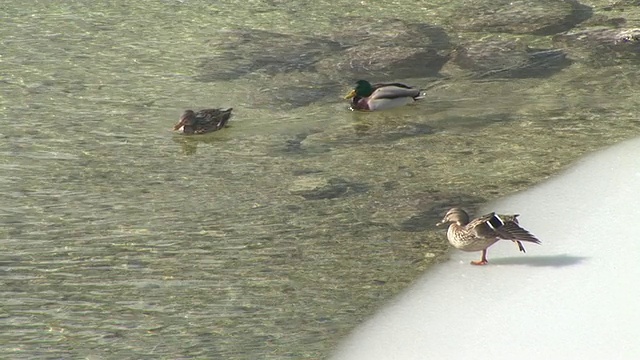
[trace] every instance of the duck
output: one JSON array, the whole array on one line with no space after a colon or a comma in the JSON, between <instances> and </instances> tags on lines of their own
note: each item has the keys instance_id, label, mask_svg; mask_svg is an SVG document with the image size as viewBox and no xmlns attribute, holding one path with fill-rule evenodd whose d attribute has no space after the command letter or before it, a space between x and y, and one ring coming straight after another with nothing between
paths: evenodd
<instances>
[{"instance_id":1,"label":"duck","mask_svg":"<svg viewBox=\"0 0 640 360\"><path fill-rule=\"evenodd\" d=\"M351 110L356 110L373 111L389 109L405 105L416 101L423 98L422 90L400 83L378 83L373 85L369 82L365 80L358 80L355 85L354 89L349 92L344 98L347 99L352 99L351 106Z\"/></svg>"},{"instance_id":2,"label":"duck","mask_svg":"<svg viewBox=\"0 0 640 360\"><path fill-rule=\"evenodd\" d=\"M174 127L174 131L179 131L186 135L203 134L219 130L225 127L231 116L232 108L223 109L221 108L214 108L210 109L203 109L196 112L192 110L186 110L182 115L179 122Z\"/></svg>"},{"instance_id":3,"label":"duck","mask_svg":"<svg viewBox=\"0 0 640 360\"><path fill-rule=\"evenodd\" d=\"M510 240L516 243L520 251L526 252L522 242L541 244L541 241L529 232L520 226L517 218L520 214L510 215L499 215L494 212L487 214L470 221L467 212L460 208L455 207L449 210L441 221L435 225L440 226L446 224L450 224L447 232L448 241L456 248L463 251L482 251L482 255L481 260L471 262L472 265L484 265L488 264L487 255L487 249L499 240Z\"/></svg>"}]
</instances>

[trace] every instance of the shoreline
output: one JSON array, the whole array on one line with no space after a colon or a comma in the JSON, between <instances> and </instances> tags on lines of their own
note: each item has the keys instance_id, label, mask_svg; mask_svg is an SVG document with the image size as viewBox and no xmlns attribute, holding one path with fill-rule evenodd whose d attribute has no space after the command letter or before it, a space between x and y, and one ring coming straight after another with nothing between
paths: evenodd
<instances>
[{"instance_id":1,"label":"shoreline","mask_svg":"<svg viewBox=\"0 0 640 360\"><path fill-rule=\"evenodd\" d=\"M633 300L640 292L636 279L640 274L637 257L640 247L634 236L633 222L640 216L640 210L635 205L640 202L640 159L633 155L640 152L640 137L584 157L567 170L535 187L483 207L482 212L520 213L521 224L542 239L542 246L529 246L527 254L518 254L511 243L505 241L490 247L488 267L469 266L469 261L478 257L476 253L454 252L450 261L435 266L403 293L350 335L338 349L333 359L421 359L428 354L430 358L553 359L576 358L593 359L606 357L633 358L640 356L640 344L633 339L640 328L640 307Z\"/></svg>"}]
</instances>

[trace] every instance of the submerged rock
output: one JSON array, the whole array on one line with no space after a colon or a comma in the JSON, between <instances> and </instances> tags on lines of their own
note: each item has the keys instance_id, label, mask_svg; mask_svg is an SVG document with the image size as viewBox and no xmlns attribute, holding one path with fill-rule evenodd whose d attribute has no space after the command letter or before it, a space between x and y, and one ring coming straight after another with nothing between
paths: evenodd
<instances>
[{"instance_id":1,"label":"submerged rock","mask_svg":"<svg viewBox=\"0 0 640 360\"><path fill-rule=\"evenodd\" d=\"M332 78L366 78L375 77L377 81L407 77L415 77L432 76L438 73L441 67L446 63L451 46L448 36L442 28L426 24L406 22L398 19L374 19L358 17L344 20L337 24L335 32L329 37L347 48L327 57L316 64L316 70Z\"/></svg>"},{"instance_id":2,"label":"submerged rock","mask_svg":"<svg viewBox=\"0 0 640 360\"><path fill-rule=\"evenodd\" d=\"M458 47L452 54L452 63L461 68L473 72L475 76L482 77L517 78L547 77L572 64L562 49L535 49L517 41L493 40L464 44Z\"/></svg>"},{"instance_id":3,"label":"submerged rock","mask_svg":"<svg viewBox=\"0 0 640 360\"><path fill-rule=\"evenodd\" d=\"M367 192L369 188L367 184L353 182L340 178L325 179L320 177L310 176L301 176L293 185L290 190L293 194L299 195L309 200L331 199L346 196L350 194L358 194Z\"/></svg>"},{"instance_id":4,"label":"submerged rock","mask_svg":"<svg viewBox=\"0 0 640 360\"><path fill-rule=\"evenodd\" d=\"M499 32L520 34L551 35L572 29L578 24L590 18L592 14L591 8L574 0L550 0L528 1L497 0L489 2L481 2L467 1L453 4L452 13L449 17L448 22L457 29L476 32Z\"/></svg>"},{"instance_id":5,"label":"submerged rock","mask_svg":"<svg viewBox=\"0 0 640 360\"><path fill-rule=\"evenodd\" d=\"M592 28L590 29L557 35L553 39L555 46L566 48L571 57L588 63L593 66L608 66L615 65L627 62L636 62L640 60L640 28L622 28L618 29L604 28Z\"/></svg>"},{"instance_id":6,"label":"submerged rock","mask_svg":"<svg viewBox=\"0 0 640 360\"><path fill-rule=\"evenodd\" d=\"M320 61L316 66L318 71L329 76L338 77L338 76L354 78L370 78L375 77L378 81L382 78L391 79L410 77L435 76L447 60L447 56L439 53L432 49L418 48L399 46L358 45Z\"/></svg>"},{"instance_id":7,"label":"submerged rock","mask_svg":"<svg viewBox=\"0 0 640 360\"><path fill-rule=\"evenodd\" d=\"M341 45L334 41L323 38L310 37L277 33L259 30L234 30L229 32L222 42L211 42L207 46L213 48L208 52L216 55L205 59L200 63L200 73L195 80L206 82L210 81L234 79L253 72L264 72L268 74L273 74L286 72L310 70L316 62L327 54L342 49Z\"/></svg>"},{"instance_id":8,"label":"submerged rock","mask_svg":"<svg viewBox=\"0 0 640 360\"><path fill-rule=\"evenodd\" d=\"M252 105L259 107L275 107L281 109L291 109L305 106L320 101L335 100L336 96L336 89L341 88L338 82L324 83L312 82L305 85L291 85L287 84L261 89L261 91L252 95Z\"/></svg>"},{"instance_id":9,"label":"submerged rock","mask_svg":"<svg viewBox=\"0 0 640 360\"><path fill-rule=\"evenodd\" d=\"M415 121L415 114L390 111L386 114L379 112L375 113L371 116L364 116L369 114L355 114L353 123L347 125L330 127L310 135L299 142L290 141L287 145L293 150L308 155L320 154L322 151L326 152L363 145L368 146L377 146L383 144L392 144L411 138L424 138L426 142L428 137L436 133L436 129L431 125Z\"/></svg>"},{"instance_id":10,"label":"submerged rock","mask_svg":"<svg viewBox=\"0 0 640 360\"><path fill-rule=\"evenodd\" d=\"M305 146L307 145L302 143L311 135L322 132L322 130L316 129L312 129L298 134L292 138L285 141L283 148L280 148L275 152L288 154L307 155L314 155L324 153L331 151L329 144L313 144L310 146Z\"/></svg>"},{"instance_id":11,"label":"submerged rock","mask_svg":"<svg viewBox=\"0 0 640 360\"><path fill-rule=\"evenodd\" d=\"M363 17L349 17L347 18L342 18L336 21L333 33L329 35L330 39L337 42L347 47L365 44L370 44L380 46L401 46L440 49L448 49L450 46L450 40L445 30L440 27L424 23L413 23L398 19L378 19Z\"/></svg>"}]
</instances>

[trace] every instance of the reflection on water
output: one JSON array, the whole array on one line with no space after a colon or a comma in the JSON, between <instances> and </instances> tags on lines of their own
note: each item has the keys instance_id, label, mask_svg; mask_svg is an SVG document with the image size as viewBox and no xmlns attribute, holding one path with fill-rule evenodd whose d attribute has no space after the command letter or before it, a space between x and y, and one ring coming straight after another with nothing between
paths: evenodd
<instances>
[{"instance_id":1,"label":"reflection on water","mask_svg":"<svg viewBox=\"0 0 640 360\"><path fill-rule=\"evenodd\" d=\"M0 351L12 358L109 357L238 358L325 358L339 339L435 261L446 258L447 239L432 226L447 208L460 204L469 208L531 185L558 171L583 153L639 134L636 42L609 44L619 33L589 31L589 21L605 23L616 15L613 8L593 17L577 16L571 26L582 26L588 36L555 37L535 32L557 26L567 16L539 18L536 12L515 12L500 41L481 42L493 18L480 18L465 28L455 5L396 2L390 5L345 2L228 2L150 1L135 2L84 2L46 3L7 2L0 35L0 145L1 291ZM393 79L428 89L428 98L413 106L377 113L350 112L341 97L358 76L377 81ZM183 137L169 131L185 108L234 107L229 128L200 137ZM544 2L560 13L574 14L581 7L551 0ZM527 75L532 63L539 67L542 53L554 71ZM589 61L605 50L611 54L607 63ZM626 8L627 28L633 28L634 10Z\"/></svg>"}]
</instances>

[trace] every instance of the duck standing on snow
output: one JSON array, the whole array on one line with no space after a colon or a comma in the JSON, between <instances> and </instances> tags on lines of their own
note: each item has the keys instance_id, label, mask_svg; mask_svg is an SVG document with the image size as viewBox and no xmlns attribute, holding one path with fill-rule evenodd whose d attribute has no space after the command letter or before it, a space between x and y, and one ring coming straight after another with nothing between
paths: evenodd
<instances>
[{"instance_id":1,"label":"duck standing on snow","mask_svg":"<svg viewBox=\"0 0 640 360\"><path fill-rule=\"evenodd\" d=\"M351 110L359 110L372 111L389 109L412 103L424 97L420 90L401 83L381 83L372 85L367 80L358 80L355 87L345 97L345 99L352 99Z\"/></svg>"},{"instance_id":2,"label":"duck standing on snow","mask_svg":"<svg viewBox=\"0 0 640 360\"><path fill-rule=\"evenodd\" d=\"M472 261L471 264L476 265L484 265L488 263L487 256L487 248L500 240L510 240L516 242L520 251L526 252L522 242L541 243L538 239L526 230L519 226L517 215L498 215L493 212L473 220L469 222L469 215L463 210L459 208L452 208L446 214L442 220L437 226L450 223L447 233L447 237L450 243L458 249L465 251L482 251L482 257L480 261Z\"/></svg>"},{"instance_id":3,"label":"duck standing on snow","mask_svg":"<svg viewBox=\"0 0 640 360\"><path fill-rule=\"evenodd\" d=\"M226 126L227 123L231 116L232 108L224 109L219 108L215 109L205 109L195 112L192 110L186 110L180 118L180 121L174 126L174 130L181 131L184 135L203 134L219 130Z\"/></svg>"}]
</instances>

